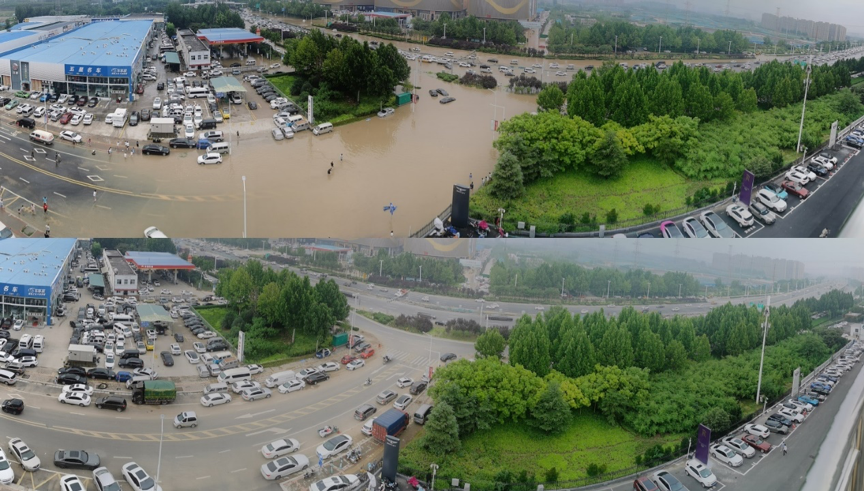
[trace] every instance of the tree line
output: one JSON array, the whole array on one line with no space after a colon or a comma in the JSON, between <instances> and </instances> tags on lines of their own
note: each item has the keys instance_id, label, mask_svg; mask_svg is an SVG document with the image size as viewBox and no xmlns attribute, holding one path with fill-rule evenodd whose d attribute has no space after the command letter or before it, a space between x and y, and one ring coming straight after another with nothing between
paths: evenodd
<instances>
[{"instance_id":1,"label":"tree line","mask_svg":"<svg viewBox=\"0 0 864 491\"><path fill-rule=\"evenodd\" d=\"M246 350L251 358L261 358L281 351L286 340L295 332L322 343L327 339L334 324L346 318L349 311L346 298L333 280L319 281L313 288L308 277L301 277L286 269L276 272L269 268L264 268L259 261L250 260L236 269L219 270L216 295L224 297L228 302L232 313L224 318L222 328L230 331L233 336L240 330L246 331Z\"/></svg>"},{"instance_id":2,"label":"tree line","mask_svg":"<svg viewBox=\"0 0 864 491\"><path fill-rule=\"evenodd\" d=\"M445 23L447 39L456 39L472 41L482 41L484 37L484 28L486 43L500 44L512 46L525 41L524 28L515 20L501 21L487 21L470 15L459 19L452 19L449 13L443 12L433 21L429 21L416 17L412 21L413 28L418 32L437 37L443 37Z\"/></svg>"},{"instance_id":3,"label":"tree line","mask_svg":"<svg viewBox=\"0 0 864 491\"><path fill-rule=\"evenodd\" d=\"M407 252L394 256L390 256L387 250L381 249L376 255L370 256L358 254L353 255L354 266L358 271L371 275L378 275L380 270L382 275L397 278L413 278L419 280L422 266L422 277L425 284L439 284L451 286L464 282L463 269L458 259L433 258L417 256Z\"/></svg>"},{"instance_id":4,"label":"tree line","mask_svg":"<svg viewBox=\"0 0 864 491\"><path fill-rule=\"evenodd\" d=\"M503 296L540 297L559 297L564 279L563 289L566 294L576 297L590 295L597 297L605 297L608 291L611 296L627 296L633 298L645 296L650 292L655 297L686 297L702 296L704 287L690 274L681 272L668 272L660 275L641 269L622 271L615 268L588 268L569 262L545 262L537 267L506 261L496 261L490 272L490 293Z\"/></svg>"},{"instance_id":5,"label":"tree line","mask_svg":"<svg viewBox=\"0 0 864 491\"><path fill-rule=\"evenodd\" d=\"M268 0L262 1L257 0L248 2L248 8L253 11L271 12L275 15L279 15L300 18L316 18L325 16L325 11L329 9L325 6L305 1L276 1Z\"/></svg>"},{"instance_id":6,"label":"tree line","mask_svg":"<svg viewBox=\"0 0 864 491\"><path fill-rule=\"evenodd\" d=\"M549 30L547 44L549 51L557 53L592 54L614 54L617 39L617 51L620 55L629 50L654 52L663 51L694 53L698 50L705 53L725 53L729 52L737 54L752 51L753 45L741 33L730 30L719 30L708 32L689 26L675 28L659 24L640 26L624 21L606 21L587 26L578 25L567 26L560 22L555 22Z\"/></svg>"},{"instance_id":7,"label":"tree line","mask_svg":"<svg viewBox=\"0 0 864 491\"><path fill-rule=\"evenodd\" d=\"M226 4L205 4L192 7L176 2L169 2L165 8L164 13L170 23L178 29L190 29L194 31L204 28L245 28L245 24L240 14L232 10Z\"/></svg>"}]
</instances>

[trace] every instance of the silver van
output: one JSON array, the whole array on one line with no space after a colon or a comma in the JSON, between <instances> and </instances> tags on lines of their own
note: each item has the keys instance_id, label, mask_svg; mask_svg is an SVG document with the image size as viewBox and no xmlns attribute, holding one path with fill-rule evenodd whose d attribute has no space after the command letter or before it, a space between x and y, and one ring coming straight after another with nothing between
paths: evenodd
<instances>
[{"instance_id":1,"label":"silver van","mask_svg":"<svg viewBox=\"0 0 864 491\"><path fill-rule=\"evenodd\" d=\"M226 142L216 142L211 144L209 151L221 154L228 154L230 150L229 144Z\"/></svg>"},{"instance_id":2,"label":"silver van","mask_svg":"<svg viewBox=\"0 0 864 491\"><path fill-rule=\"evenodd\" d=\"M32 347L32 342L33 340L31 335L29 334L25 334L20 337L18 348L26 348L28 349Z\"/></svg>"},{"instance_id":3,"label":"silver van","mask_svg":"<svg viewBox=\"0 0 864 491\"><path fill-rule=\"evenodd\" d=\"M227 393L230 387L225 383L220 382L216 383L208 384L204 389L204 394L219 393Z\"/></svg>"},{"instance_id":4,"label":"silver van","mask_svg":"<svg viewBox=\"0 0 864 491\"><path fill-rule=\"evenodd\" d=\"M17 382L17 375L13 372L6 370L0 369L0 383L3 383L7 385L15 385Z\"/></svg>"},{"instance_id":5,"label":"silver van","mask_svg":"<svg viewBox=\"0 0 864 491\"><path fill-rule=\"evenodd\" d=\"M316 126L312 131L314 135L319 136L333 131L333 124L329 123L322 123Z\"/></svg>"},{"instance_id":6,"label":"silver van","mask_svg":"<svg viewBox=\"0 0 864 491\"><path fill-rule=\"evenodd\" d=\"M420 406L414 414L414 422L418 424L423 425L427 421L433 407L434 406L429 404L425 404Z\"/></svg>"},{"instance_id":7,"label":"silver van","mask_svg":"<svg viewBox=\"0 0 864 491\"><path fill-rule=\"evenodd\" d=\"M291 380L296 378L296 373L291 370L275 373L269 376L265 381L265 387L272 388L281 385Z\"/></svg>"},{"instance_id":8,"label":"silver van","mask_svg":"<svg viewBox=\"0 0 864 491\"><path fill-rule=\"evenodd\" d=\"M33 339L31 348L38 353L43 352L45 343L43 335L36 335Z\"/></svg>"}]
</instances>

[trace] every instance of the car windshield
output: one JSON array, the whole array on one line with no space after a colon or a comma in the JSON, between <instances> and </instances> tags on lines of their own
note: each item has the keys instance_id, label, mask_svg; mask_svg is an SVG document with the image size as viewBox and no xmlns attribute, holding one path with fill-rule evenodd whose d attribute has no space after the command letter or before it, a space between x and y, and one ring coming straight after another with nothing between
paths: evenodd
<instances>
[{"instance_id":1,"label":"car windshield","mask_svg":"<svg viewBox=\"0 0 864 491\"><path fill-rule=\"evenodd\" d=\"M328 441L323 444L324 448L328 450L333 450L337 444L338 444L343 440L340 438L336 439L333 439Z\"/></svg>"},{"instance_id":2,"label":"car windshield","mask_svg":"<svg viewBox=\"0 0 864 491\"><path fill-rule=\"evenodd\" d=\"M0 470L6 470L10 468L10 465L8 461L4 459L2 460L0 460Z\"/></svg>"},{"instance_id":3,"label":"car windshield","mask_svg":"<svg viewBox=\"0 0 864 491\"><path fill-rule=\"evenodd\" d=\"M699 470L699 474L704 478L707 478L711 476L712 474L710 470L706 468L703 467L703 468Z\"/></svg>"},{"instance_id":4,"label":"car windshield","mask_svg":"<svg viewBox=\"0 0 864 491\"><path fill-rule=\"evenodd\" d=\"M685 489L683 485L673 475L669 474L665 474L663 477L669 487L669 491L682 491Z\"/></svg>"},{"instance_id":5,"label":"car windshield","mask_svg":"<svg viewBox=\"0 0 864 491\"><path fill-rule=\"evenodd\" d=\"M272 461L267 464L267 469L272 472L276 470L279 467L276 465L276 461Z\"/></svg>"},{"instance_id":6,"label":"car windshield","mask_svg":"<svg viewBox=\"0 0 864 491\"><path fill-rule=\"evenodd\" d=\"M676 225L673 223L666 225L666 230L670 238L683 238L683 235Z\"/></svg>"},{"instance_id":7,"label":"car windshield","mask_svg":"<svg viewBox=\"0 0 864 491\"><path fill-rule=\"evenodd\" d=\"M31 460L29 459L35 458L35 454L27 447L23 447L21 453L22 460Z\"/></svg>"}]
</instances>

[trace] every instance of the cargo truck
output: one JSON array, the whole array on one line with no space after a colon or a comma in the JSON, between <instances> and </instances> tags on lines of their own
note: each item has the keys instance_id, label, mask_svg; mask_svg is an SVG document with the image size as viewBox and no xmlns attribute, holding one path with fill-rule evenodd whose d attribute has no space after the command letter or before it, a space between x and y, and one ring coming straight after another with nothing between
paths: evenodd
<instances>
[{"instance_id":1,"label":"cargo truck","mask_svg":"<svg viewBox=\"0 0 864 491\"><path fill-rule=\"evenodd\" d=\"M136 404L167 404L173 402L176 398L176 387L174 382L165 380L149 380L136 383L132 388L132 402Z\"/></svg>"},{"instance_id":2,"label":"cargo truck","mask_svg":"<svg viewBox=\"0 0 864 491\"><path fill-rule=\"evenodd\" d=\"M66 366L83 367L95 367L97 363L96 358L97 351L95 346L90 345L70 344L69 346Z\"/></svg>"},{"instance_id":3,"label":"cargo truck","mask_svg":"<svg viewBox=\"0 0 864 491\"><path fill-rule=\"evenodd\" d=\"M387 435L396 436L402 432L407 427L410 420L407 413L398 409L392 408L374 419L372 431L372 435L377 441L384 442Z\"/></svg>"},{"instance_id":4,"label":"cargo truck","mask_svg":"<svg viewBox=\"0 0 864 491\"><path fill-rule=\"evenodd\" d=\"M126 124L128 117L127 113L127 109L123 108L117 108L113 114L112 119L112 123L114 128L123 128Z\"/></svg>"}]
</instances>

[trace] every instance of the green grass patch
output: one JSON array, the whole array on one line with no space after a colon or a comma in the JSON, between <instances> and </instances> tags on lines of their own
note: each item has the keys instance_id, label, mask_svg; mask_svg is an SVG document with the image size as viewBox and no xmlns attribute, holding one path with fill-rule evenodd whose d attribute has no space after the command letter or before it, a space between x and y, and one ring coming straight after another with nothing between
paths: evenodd
<instances>
[{"instance_id":1,"label":"green grass patch","mask_svg":"<svg viewBox=\"0 0 864 491\"><path fill-rule=\"evenodd\" d=\"M458 80L459 78L457 75L445 72L437 72L436 75L438 79L448 82L454 82Z\"/></svg>"},{"instance_id":2,"label":"green grass patch","mask_svg":"<svg viewBox=\"0 0 864 491\"><path fill-rule=\"evenodd\" d=\"M864 77L860 77L856 78L853 78L851 82L851 85L854 86L859 84L864 83Z\"/></svg>"},{"instance_id":3,"label":"green grass patch","mask_svg":"<svg viewBox=\"0 0 864 491\"><path fill-rule=\"evenodd\" d=\"M221 321L226 316L229 311L229 307L219 306L206 306L202 307L199 307L194 310L215 329L221 330Z\"/></svg>"},{"instance_id":4,"label":"green grass patch","mask_svg":"<svg viewBox=\"0 0 864 491\"><path fill-rule=\"evenodd\" d=\"M642 217L645 204L659 207L661 212L686 207L686 198L702 187L725 186L727 179L703 180L690 180L680 175L667 166L656 163L649 157L642 156L632 160L620 178L613 180L605 180L581 171L571 170L552 177L539 180L527 186L525 196L516 202L504 203L491 197L485 187L478 190L472 198L471 207L472 215L491 219L502 205L507 209L505 224L511 228L519 221L524 221L546 231L556 231L560 216L568 212L573 214L578 221L586 212L597 217L598 223L604 223L607 211L617 209L619 222Z\"/></svg>"},{"instance_id":5,"label":"green grass patch","mask_svg":"<svg viewBox=\"0 0 864 491\"><path fill-rule=\"evenodd\" d=\"M508 470L515 475L524 470L542 480L547 470L555 467L559 474L559 482L587 477L586 469L590 464L607 465L607 473L635 466L635 458L654 444L666 445L680 442L682 435L673 435L651 438L642 438L621 428L610 425L605 418L586 411L573 419L564 432L555 436L549 436L535 430L524 423L498 425L487 431L478 432L464 439L460 451L441 457L434 456L422 450L416 438L409 443L400 454L400 472L424 475L432 462L440 465L438 476L458 477L482 489L491 489L494 476L502 470Z\"/></svg>"},{"instance_id":6,"label":"green grass patch","mask_svg":"<svg viewBox=\"0 0 864 491\"><path fill-rule=\"evenodd\" d=\"M290 92L290 89L296 78L294 75L280 75L276 76L265 76L282 94L287 96Z\"/></svg>"},{"instance_id":7,"label":"green grass patch","mask_svg":"<svg viewBox=\"0 0 864 491\"><path fill-rule=\"evenodd\" d=\"M472 333L461 331L452 330L448 333L444 327L436 325L429 334L435 337L454 340L475 342L478 336Z\"/></svg>"}]
</instances>

